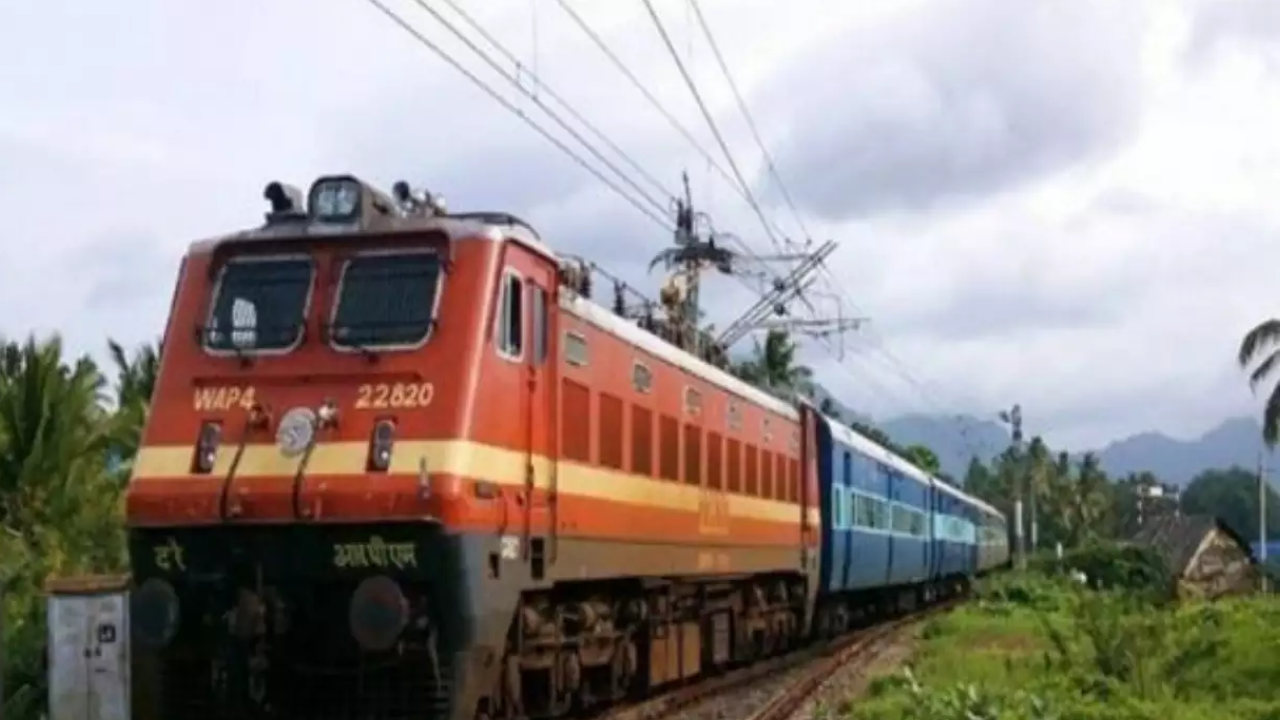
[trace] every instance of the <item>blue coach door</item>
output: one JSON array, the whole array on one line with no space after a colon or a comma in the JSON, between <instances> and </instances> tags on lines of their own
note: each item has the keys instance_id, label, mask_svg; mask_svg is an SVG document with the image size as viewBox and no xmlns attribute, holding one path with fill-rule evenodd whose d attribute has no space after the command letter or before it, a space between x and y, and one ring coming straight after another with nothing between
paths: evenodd
<instances>
[{"instance_id":1,"label":"blue coach door","mask_svg":"<svg viewBox=\"0 0 1280 720\"><path fill-rule=\"evenodd\" d=\"M896 555L896 545L893 519L892 502L896 499L893 474L890 469L882 465L877 465L879 469L879 475L882 497L886 498L885 508L887 525L884 529L886 542L886 556L884 585L889 586L893 584L895 575Z\"/></svg>"}]
</instances>

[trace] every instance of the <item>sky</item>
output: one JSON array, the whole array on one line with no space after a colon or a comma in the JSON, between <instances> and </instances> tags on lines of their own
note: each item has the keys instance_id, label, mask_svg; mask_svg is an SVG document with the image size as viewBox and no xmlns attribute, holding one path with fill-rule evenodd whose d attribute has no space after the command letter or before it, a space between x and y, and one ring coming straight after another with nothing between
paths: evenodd
<instances>
[{"instance_id":1,"label":"sky","mask_svg":"<svg viewBox=\"0 0 1280 720\"><path fill-rule=\"evenodd\" d=\"M1280 286L1280 4L1271 0L870 0L703 0L699 3L775 169L757 144L686 0L654 0L654 5L770 227L781 240L836 240L827 280L811 295L818 312L871 318L857 333L804 343L804 360L845 404L879 418L911 413L992 418L999 408L1022 404L1028 431L1069 449L1085 449L1149 429L1189 438L1259 406L1233 356L1244 331L1276 311ZM383 0L391 10L508 100L505 108L366 0L225 0L218 2L44 0L0 3L0 212L7 219L0 257L0 336L60 333L72 351L102 354L108 336L133 345L159 336L179 260L190 241L260 224L264 183L277 178L303 187L320 174L350 172L387 187L401 178L443 194L452 208L506 210L527 219L560 252L590 256L640 288L656 287L646 263L671 237L511 112L533 118L571 147L576 142L540 110L562 99L657 181L657 189L621 160L614 163L663 205L687 169L695 204L757 254L777 252L752 209L640 0L565 0L695 140L691 144L613 65L555 0L454 0L516 60L504 59L441 0ZM743 283L709 279L708 314L721 327L752 298ZM423 7L435 9L498 60L495 72ZM605 143L580 130L608 158Z\"/></svg>"}]
</instances>

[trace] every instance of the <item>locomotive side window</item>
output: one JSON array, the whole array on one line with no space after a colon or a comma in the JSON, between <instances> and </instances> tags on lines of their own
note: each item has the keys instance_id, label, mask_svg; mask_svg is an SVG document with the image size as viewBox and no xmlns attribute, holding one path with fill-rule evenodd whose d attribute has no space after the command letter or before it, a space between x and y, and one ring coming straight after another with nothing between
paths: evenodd
<instances>
[{"instance_id":1,"label":"locomotive side window","mask_svg":"<svg viewBox=\"0 0 1280 720\"><path fill-rule=\"evenodd\" d=\"M653 377L652 372L646 365L639 361L634 361L632 371L632 378L633 386L637 392L646 394L652 391Z\"/></svg>"},{"instance_id":2,"label":"locomotive side window","mask_svg":"<svg viewBox=\"0 0 1280 720\"><path fill-rule=\"evenodd\" d=\"M301 343L312 290L314 272L311 260L304 256L275 256L271 257L245 257L231 259L223 266L211 299L209 316L201 334L204 348L213 354L229 354L287 352Z\"/></svg>"},{"instance_id":3,"label":"locomotive side window","mask_svg":"<svg viewBox=\"0 0 1280 720\"><path fill-rule=\"evenodd\" d=\"M330 338L333 345L340 349L406 349L420 346L426 342L435 323L441 269L438 255L428 252L378 252L358 255L344 263L338 283L337 295L332 315Z\"/></svg>"},{"instance_id":4,"label":"locomotive side window","mask_svg":"<svg viewBox=\"0 0 1280 720\"><path fill-rule=\"evenodd\" d=\"M503 275L501 303L497 326L497 345L499 354L509 359L518 360L523 356L523 300L524 284L520 276L509 270Z\"/></svg>"},{"instance_id":5,"label":"locomotive side window","mask_svg":"<svg viewBox=\"0 0 1280 720\"><path fill-rule=\"evenodd\" d=\"M563 338L565 359L567 363L578 366L586 366L588 362L587 344L584 336L575 332L567 331Z\"/></svg>"},{"instance_id":6,"label":"locomotive side window","mask_svg":"<svg viewBox=\"0 0 1280 720\"><path fill-rule=\"evenodd\" d=\"M532 303L532 315L534 350L534 361L538 364L544 363L547 357L549 340L548 303L547 292L542 288L531 285Z\"/></svg>"}]
</instances>

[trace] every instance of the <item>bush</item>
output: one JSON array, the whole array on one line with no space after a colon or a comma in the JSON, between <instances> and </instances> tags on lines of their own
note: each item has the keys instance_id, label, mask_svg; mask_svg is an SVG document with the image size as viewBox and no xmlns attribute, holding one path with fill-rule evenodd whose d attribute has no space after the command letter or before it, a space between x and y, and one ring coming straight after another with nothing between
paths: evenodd
<instances>
[{"instance_id":1,"label":"bush","mask_svg":"<svg viewBox=\"0 0 1280 720\"><path fill-rule=\"evenodd\" d=\"M1165 601L1174 598L1173 574L1159 554L1150 548L1124 543L1093 543L1067 552L1061 560L1053 555L1040 555L1029 559L1028 568L1031 572L1045 576L1067 577L1072 571L1083 571L1091 588L1137 593L1152 601Z\"/></svg>"},{"instance_id":2,"label":"bush","mask_svg":"<svg viewBox=\"0 0 1280 720\"><path fill-rule=\"evenodd\" d=\"M1165 586L1154 577L1151 558L1136 548L1094 549L1044 564L1046 573L1006 573L977 585L976 601L929 623L911 669L872 683L867 696L852 708L850 715L861 720L1205 720L1273 720L1280 717L1275 688L1280 686L1280 665L1273 662L1274 648L1280 644L1280 598L1270 596L1175 604L1155 591ZM1102 590L1069 579L1071 568L1094 567ZM1110 554L1122 568L1094 566Z\"/></svg>"}]
</instances>

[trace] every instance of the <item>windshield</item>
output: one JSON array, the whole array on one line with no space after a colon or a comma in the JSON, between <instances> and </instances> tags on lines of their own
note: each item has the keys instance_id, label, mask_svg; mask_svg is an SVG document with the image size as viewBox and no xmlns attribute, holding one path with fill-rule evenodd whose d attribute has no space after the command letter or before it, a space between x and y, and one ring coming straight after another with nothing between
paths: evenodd
<instances>
[{"instance_id":1,"label":"windshield","mask_svg":"<svg viewBox=\"0 0 1280 720\"><path fill-rule=\"evenodd\" d=\"M224 267L214 294L212 309L204 334L204 346L211 351L240 352L283 351L291 349L301 340L312 281L313 268L310 259L302 257L285 258L242 258L230 260Z\"/></svg>"},{"instance_id":2,"label":"windshield","mask_svg":"<svg viewBox=\"0 0 1280 720\"><path fill-rule=\"evenodd\" d=\"M439 259L433 252L373 254L358 256L348 261L344 266L333 316L331 338L335 346L362 349L377 348L414 347L425 342L433 326L440 273Z\"/></svg>"}]
</instances>

